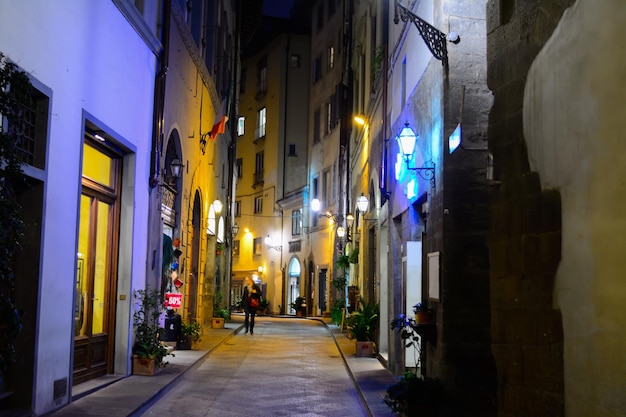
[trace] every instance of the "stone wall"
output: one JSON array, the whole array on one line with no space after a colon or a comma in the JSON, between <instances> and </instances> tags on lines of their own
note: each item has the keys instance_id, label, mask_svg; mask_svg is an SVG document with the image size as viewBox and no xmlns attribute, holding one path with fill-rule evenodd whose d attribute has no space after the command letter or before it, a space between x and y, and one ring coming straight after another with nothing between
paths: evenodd
<instances>
[{"instance_id":1,"label":"stone wall","mask_svg":"<svg viewBox=\"0 0 626 417\"><path fill-rule=\"evenodd\" d=\"M531 172L522 123L524 89L529 68L559 22L565 9L572 4L573 0L553 0L518 2L511 0L492 0L487 4L488 84L494 95L494 104L491 111L488 134L489 146L494 158L495 175L492 196L492 215L489 245L490 255L490 284L492 349L497 369L498 417L552 417L564 415L563 352L563 331L560 311L553 309L554 282L561 255L561 199L558 191L543 190L538 173Z\"/></svg>"}]
</instances>

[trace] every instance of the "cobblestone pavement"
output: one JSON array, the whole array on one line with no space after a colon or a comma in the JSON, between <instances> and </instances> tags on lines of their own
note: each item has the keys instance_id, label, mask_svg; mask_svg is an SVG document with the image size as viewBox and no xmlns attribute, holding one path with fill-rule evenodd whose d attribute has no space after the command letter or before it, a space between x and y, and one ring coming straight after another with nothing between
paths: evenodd
<instances>
[{"instance_id":1,"label":"cobblestone pavement","mask_svg":"<svg viewBox=\"0 0 626 417\"><path fill-rule=\"evenodd\" d=\"M331 335L322 323L316 321L259 317L253 335L245 335L241 332L218 347L194 369L189 371L177 382L176 386L145 411L144 416L218 416L222 417L239 416L339 416L343 417L368 415L362 404L358 394Z\"/></svg>"},{"instance_id":2,"label":"cobblestone pavement","mask_svg":"<svg viewBox=\"0 0 626 417\"><path fill-rule=\"evenodd\" d=\"M397 380L376 357L356 357L354 341L347 338L346 333L326 318L259 317L254 337L243 335L243 316L235 313L224 329L204 329L201 341L195 345L193 350L177 350L165 359L170 363L153 376L119 375L107 375L73 387L71 392L72 402L44 417L123 417L156 416L188 417L217 415L222 416L342 416L395 417L382 400L386 387ZM256 402L263 408L250 412L245 404ZM7 417L30 417L30 413L19 413Z\"/></svg>"}]
</instances>

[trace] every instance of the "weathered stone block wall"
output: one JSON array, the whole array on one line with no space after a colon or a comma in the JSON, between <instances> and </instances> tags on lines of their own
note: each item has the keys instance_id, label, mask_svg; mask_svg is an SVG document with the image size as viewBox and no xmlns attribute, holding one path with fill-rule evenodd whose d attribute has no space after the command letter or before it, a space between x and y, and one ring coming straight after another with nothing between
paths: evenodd
<instances>
[{"instance_id":1,"label":"weathered stone block wall","mask_svg":"<svg viewBox=\"0 0 626 417\"><path fill-rule=\"evenodd\" d=\"M497 369L497 414L501 417L531 416L536 417L564 416L563 397L563 332L560 312L553 309L554 280L561 254L561 201L558 191L542 190L538 174L530 171L522 123L523 96L527 74L531 64L557 25L565 9L572 4L573 0L536 1L490 0L487 6L488 84L494 95L488 133L490 149L494 156L495 180L500 183L493 186L491 211L492 217L489 243L490 257L490 284L492 349Z\"/></svg>"},{"instance_id":2,"label":"weathered stone block wall","mask_svg":"<svg viewBox=\"0 0 626 417\"><path fill-rule=\"evenodd\" d=\"M486 177L488 158L487 136L488 116L492 103L492 94L487 87L485 0L459 2L449 1L441 2L448 24L445 32L458 32L462 40L457 44L448 43L448 65L444 82L444 109L442 169L443 174L438 186L441 198L433 209L433 219L439 214L436 232L440 234L437 249L441 251L440 280L440 302L434 303L437 319L437 341L428 346L427 367L429 374L441 378L445 387L445 397L440 410L440 416L496 416L496 372L491 350L489 291L489 260L487 242L489 227L489 188ZM462 129L462 144L450 155L448 139L460 122Z\"/></svg>"}]
</instances>

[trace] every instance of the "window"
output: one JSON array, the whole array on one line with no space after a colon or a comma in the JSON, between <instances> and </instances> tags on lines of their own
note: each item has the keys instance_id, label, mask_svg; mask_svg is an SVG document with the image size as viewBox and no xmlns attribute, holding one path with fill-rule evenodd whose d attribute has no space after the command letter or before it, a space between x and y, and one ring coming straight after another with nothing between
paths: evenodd
<instances>
[{"instance_id":1,"label":"window","mask_svg":"<svg viewBox=\"0 0 626 417\"><path fill-rule=\"evenodd\" d=\"M240 241L238 240L234 240L233 243L232 255L235 256L239 256L240 252Z\"/></svg>"},{"instance_id":2,"label":"window","mask_svg":"<svg viewBox=\"0 0 626 417\"><path fill-rule=\"evenodd\" d=\"M314 113L313 130L313 139L314 143L318 143L320 140L320 121L321 121L320 108L316 109Z\"/></svg>"},{"instance_id":3,"label":"window","mask_svg":"<svg viewBox=\"0 0 626 417\"><path fill-rule=\"evenodd\" d=\"M319 198L322 203L323 208L324 207L329 207L331 199L330 198L331 193L329 189L330 184L329 177L329 170L325 170L322 175L322 185L321 194Z\"/></svg>"},{"instance_id":4,"label":"window","mask_svg":"<svg viewBox=\"0 0 626 417\"><path fill-rule=\"evenodd\" d=\"M253 255L260 255L262 250L263 238L259 237L253 239Z\"/></svg>"},{"instance_id":5,"label":"window","mask_svg":"<svg viewBox=\"0 0 626 417\"><path fill-rule=\"evenodd\" d=\"M25 101L21 109L21 113L19 117L16 121L16 127L21 133L17 145L17 153L18 157L22 163L41 169L45 169L46 144L47 138L49 98L33 86L30 96Z\"/></svg>"},{"instance_id":6,"label":"window","mask_svg":"<svg viewBox=\"0 0 626 417\"><path fill-rule=\"evenodd\" d=\"M327 53L328 67L330 69L334 68L335 50L334 46L330 46Z\"/></svg>"},{"instance_id":7,"label":"window","mask_svg":"<svg viewBox=\"0 0 626 417\"><path fill-rule=\"evenodd\" d=\"M243 159L241 158L237 158L236 162L236 166L235 166L237 178L242 178L243 174Z\"/></svg>"},{"instance_id":8,"label":"window","mask_svg":"<svg viewBox=\"0 0 626 417\"><path fill-rule=\"evenodd\" d=\"M319 199L318 189L319 185L319 181L318 177L314 177L316 178L313 178L312 189L312 195L313 199ZM318 213L313 213L312 217L311 215L312 221L312 226L317 228L318 224ZM324 208L323 206L322 209Z\"/></svg>"},{"instance_id":9,"label":"window","mask_svg":"<svg viewBox=\"0 0 626 417\"><path fill-rule=\"evenodd\" d=\"M302 220L302 211L300 210L293 210L292 213L292 236L296 236L301 234Z\"/></svg>"},{"instance_id":10,"label":"window","mask_svg":"<svg viewBox=\"0 0 626 417\"><path fill-rule=\"evenodd\" d=\"M239 90L241 94L245 93L246 79L246 68L242 68L241 70L240 81Z\"/></svg>"},{"instance_id":11,"label":"window","mask_svg":"<svg viewBox=\"0 0 626 417\"><path fill-rule=\"evenodd\" d=\"M313 199L319 199L319 181L318 177L315 177L313 180L312 193Z\"/></svg>"},{"instance_id":12,"label":"window","mask_svg":"<svg viewBox=\"0 0 626 417\"><path fill-rule=\"evenodd\" d=\"M260 152L256 154L255 171L255 180L255 184L262 183L264 178L264 152Z\"/></svg>"},{"instance_id":13,"label":"window","mask_svg":"<svg viewBox=\"0 0 626 417\"><path fill-rule=\"evenodd\" d=\"M237 131L238 136L243 136L245 133L245 117L242 116L238 118Z\"/></svg>"},{"instance_id":14,"label":"window","mask_svg":"<svg viewBox=\"0 0 626 417\"><path fill-rule=\"evenodd\" d=\"M321 65L322 65L320 56L317 56L313 62L312 76L313 76L312 82L315 83L321 79Z\"/></svg>"},{"instance_id":15,"label":"window","mask_svg":"<svg viewBox=\"0 0 626 417\"><path fill-rule=\"evenodd\" d=\"M266 134L266 108L264 107L258 111L257 120L257 127L255 133L255 140L257 139L264 138Z\"/></svg>"},{"instance_id":16,"label":"window","mask_svg":"<svg viewBox=\"0 0 626 417\"><path fill-rule=\"evenodd\" d=\"M254 202L254 213L257 214L262 214L263 210L263 197L259 196L260 197L255 197Z\"/></svg>"},{"instance_id":17,"label":"window","mask_svg":"<svg viewBox=\"0 0 626 417\"><path fill-rule=\"evenodd\" d=\"M290 62L290 66L293 68L299 68L300 66L301 59L300 55L296 54L292 54L291 57Z\"/></svg>"},{"instance_id":18,"label":"window","mask_svg":"<svg viewBox=\"0 0 626 417\"><path fill-rule=\"evenodd\" d=\"M332 103L333 102L329 101L325 103L325 114L326 118L325 123L325 134L327 135L332 131L333 125L332 111L333 111Z\"/></svg>"},{"instance_id":19,"label":"window","mask_svg":"<svg viewBox=\"0 0 626 417\"><path fill-rule=\"evenodd\" d=\"M288 146L288 156L293 157L297 156L296 151L296 144L292 143L291 142Z\"/></svg>"},{"instance_id":20,"label":"window","mask_svg":"<svg viewBox=\"0 0 626 417\"><path fill-rule=\"evenodd\" d=\"M265 58L259 62L257 72L257 94L265 94L267 91L267 62Z\"/></svg>"},{"instance_id":21,"label":"window","mask_svg":"<svg viewBox=\"0 0 626 417\"><path fill-rule=\"evenodd\" d=\"M241 201L237 200L234 204L234 216L237 217L241 217Z\"/></svg>"}]
</instances>

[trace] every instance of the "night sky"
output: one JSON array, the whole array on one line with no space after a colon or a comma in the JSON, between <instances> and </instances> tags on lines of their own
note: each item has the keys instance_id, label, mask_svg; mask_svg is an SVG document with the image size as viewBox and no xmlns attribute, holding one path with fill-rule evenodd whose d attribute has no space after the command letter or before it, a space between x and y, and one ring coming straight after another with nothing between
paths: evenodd
<instances>
[{"instance_id":1,"label":"night sky","mask_svg":"<svg viewBox=\"0 0 626 417\"><path fill-rule=\"evenodd\" d=\"M293 4L295 0L263 0L263 14L266 15L285 18L289 17L289 13Z\"/></svg>"}]
</instances>

